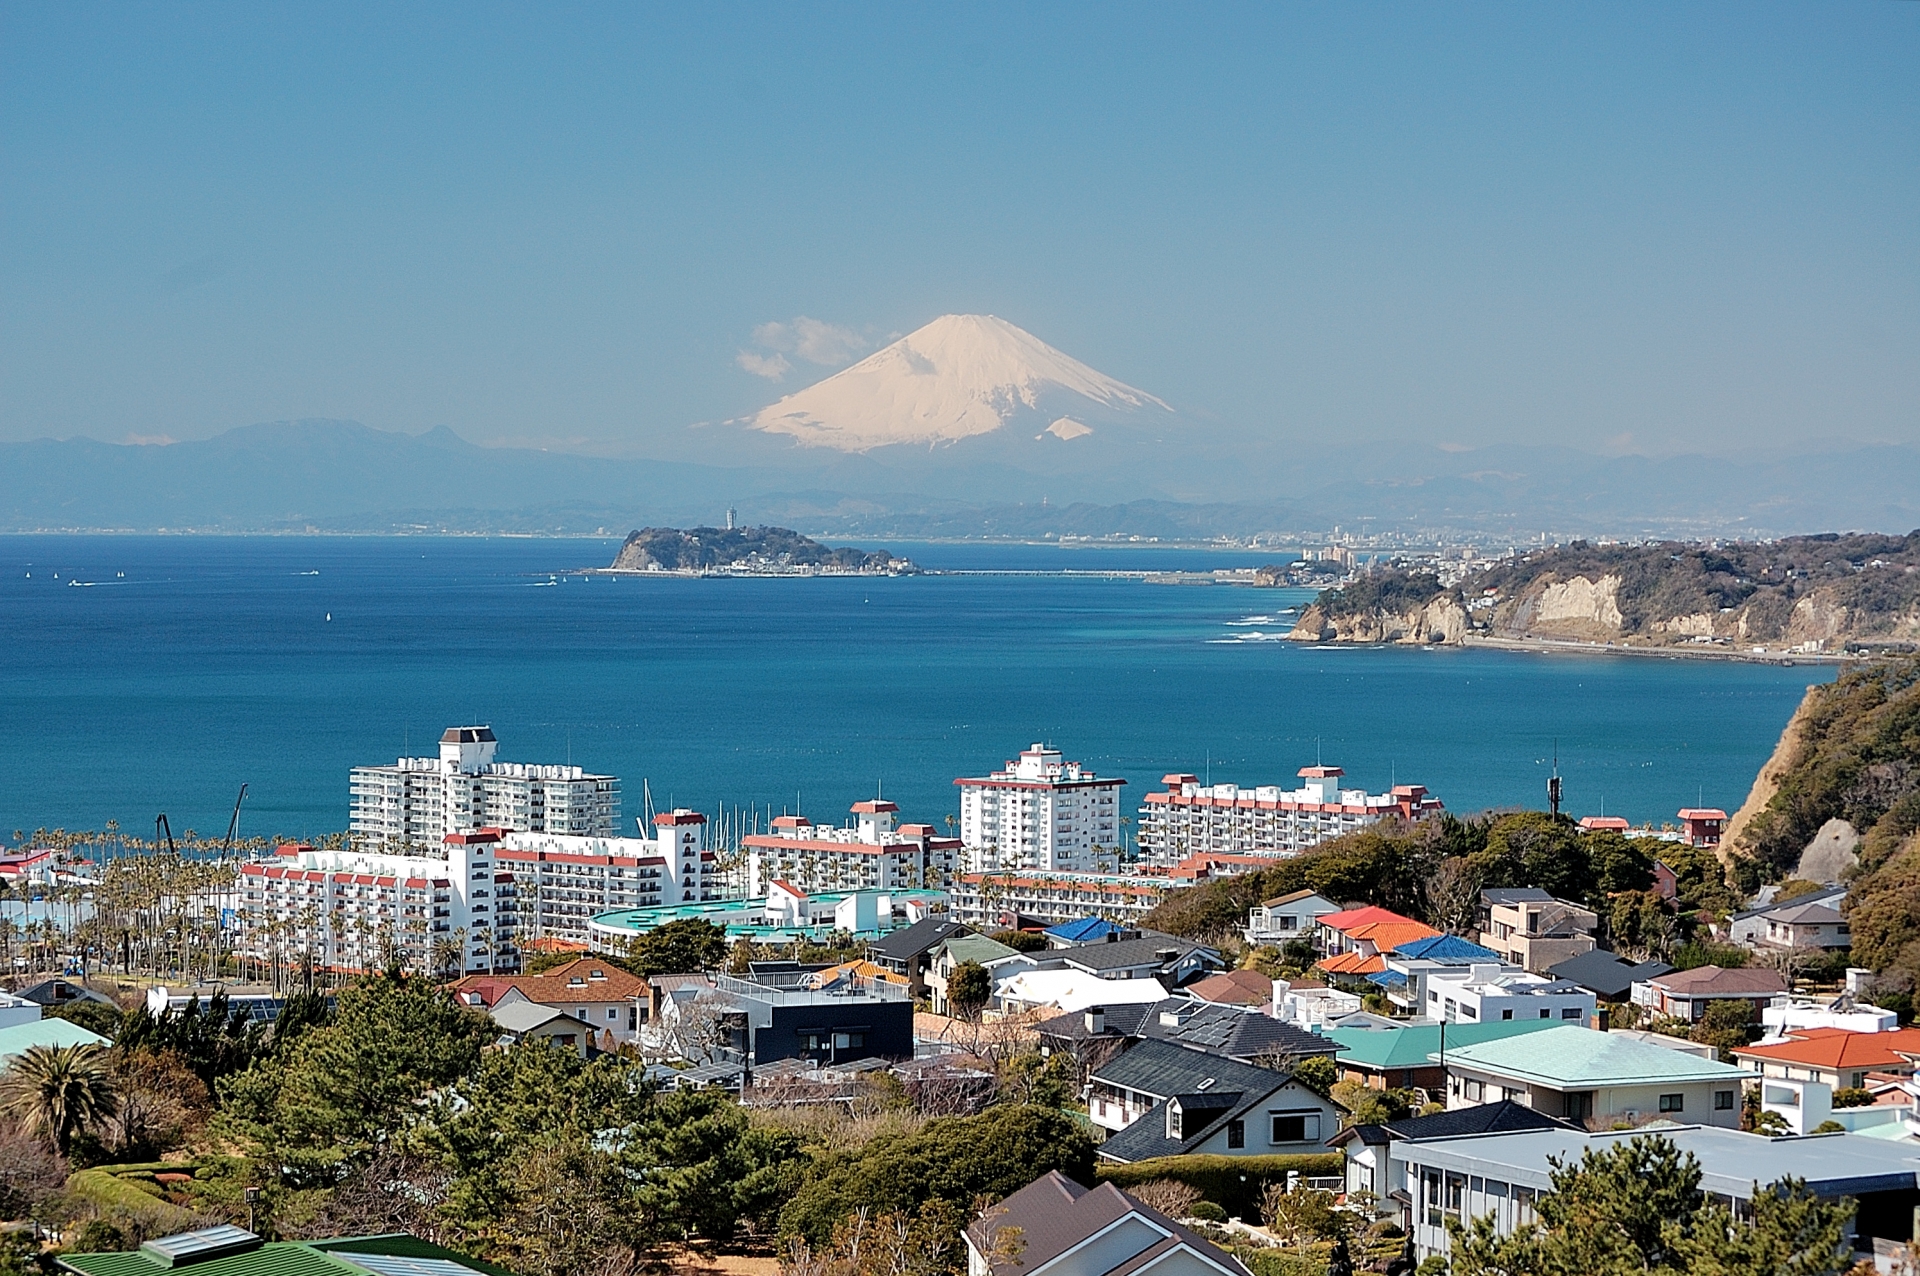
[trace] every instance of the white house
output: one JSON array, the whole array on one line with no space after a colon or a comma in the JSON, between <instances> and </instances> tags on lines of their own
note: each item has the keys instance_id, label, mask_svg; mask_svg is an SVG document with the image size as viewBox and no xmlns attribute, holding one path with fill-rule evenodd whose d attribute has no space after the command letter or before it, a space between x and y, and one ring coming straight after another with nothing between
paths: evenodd
<instances>
[{"instance_id":1,"label":"white house","mask_svg":"<svg viewBox=\"0 0 1920 1276\"><path fill-rule=\"evenodd\" d=\"M1594 1024L1597 1002L1593 993L1569 981L1544 977L1497 963L1478 963L1465 967L1442 967L1424 971L1426 1001L1423 1012L1429 1017L1446 1021L1489 1022L1522 1019L1549 1019L1585 1025Z\"/></svg>"},{"instance_id":2,"label":"white house","mask_svg":"<svg viewBox=\"0 0 1920 1276\"><path fill-rule=\"evenodd\" d=\"M1249 945L1279 945L1297 939L1310 939L1318 917L1341 911L1339 905L1310 890L1299 890L1262 902L1250 911L1244 934Z\"/></svg>"}]
</instances>

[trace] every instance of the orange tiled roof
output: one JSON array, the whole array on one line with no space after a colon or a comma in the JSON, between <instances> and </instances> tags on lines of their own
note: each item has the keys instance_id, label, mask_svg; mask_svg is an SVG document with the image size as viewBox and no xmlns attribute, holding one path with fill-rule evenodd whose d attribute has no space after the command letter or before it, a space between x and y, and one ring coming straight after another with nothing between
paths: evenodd
<instances>
[{"instance_id":1,"label":"orange tiled roof","mask_svg":"<svg viewBox=\"0 0 1920 1276\"><path fill-rule=\"evenodd\" d=\"M1355 926L1384 922L1410 923L1414 920L1385 909L1373 906L1366 906L1323 915L1317 919L1321 924L1337 930L1346 931Z\"/></svg>"},{"instance_id":2,"label":"orange tiled roof","mask_svg":"<svg viewBox=\"0 0 1920 1276\"><path fill-rule=\"evenodd\" d=\"M878 980L905 985L909 982L905 976L895 973L864 959L856 959L812 973L808 981L809 987L817 989L826 987L841 978Z\"/></svg>"},{"instance_id":3,"label":"orange tiled roof","mask_svg":"<svg viewBox=\"0 0 1920 1276\"><path fill-rule=\"evenodd\" d=\"M1343 931L1350 939L1370 941L1380 952L1392 952L1403 944L1440 935L1435 929L1417 921L1401 919L1396 921L1368 923L1347 928Z\"/></svg>"},{"instance_id":4,"label":"orange tiled roof","mask_svg":"<svg viewBox=\"0 0 1920 1276\"><path fill-rule=\"evenodd\" d=\"M1318 968L1330 974L1361 975L1383 971L1386 967L1385 958L1379 954L1365 955L1354 950L1323 959L1316 964Z\"/></svg>"},{"instance_id":5,"label":"orange tiled roof","mask_svg":"<svg viewBox=\"0 0 1920 1276\"><path fill-rule=\"evenodd\" d=\"M1909 1056L1920 1054L1920 1029L1909 1028L1891 1032L1870 1033L1834 1028L1795 1030L1790 1040L1776 1044L1748 1046L1734 1050L1735 1056L1834 1070L1845 1070L1893 1068L1902 1069L1912 1066Z\"/></svg>"},{"instance_id":6,"label":"orange tiled roof","mask_svg":"<svg viewBox=\"0 0 1920 1276\"><path fill-rule=\"evenodd\" d=\"M618 966L600 958L581 958L533 975L468 975L449 986L456 996L465 1003L467 993L479 993L482 1004L491 1007L510 989L517 989L530 1000L542 1004L569 1002L615 1002L650 995L646 981Z\"/></svg>"}]
</instances>

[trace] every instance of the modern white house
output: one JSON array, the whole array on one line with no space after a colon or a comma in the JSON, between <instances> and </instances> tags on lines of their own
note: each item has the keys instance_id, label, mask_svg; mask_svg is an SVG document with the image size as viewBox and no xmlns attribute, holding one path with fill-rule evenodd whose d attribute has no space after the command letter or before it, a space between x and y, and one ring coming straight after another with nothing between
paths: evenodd
<instances>
[{"instance_id":1,"label":"modern white house","mask_svg":"<svg viewBox=\"0 0 1920 1276\"><path fill-rule=\"evenodd\" d=\"M403 852L422 847L437 849L446 835L489 828L611 838L619 831L619 782L615 777L590 773L571 765L505 763L496 760L497 739L489 726L448 727L440 740L438 757L401 757L393 764L352 767L350 773L350 829L356 843L371 852Z\"/></svg>"},{"instance_id":2,"label":"modern white house","mask_svg":"<svg viewBox=\"0 0 1920 1276\"><path fill-rule=\"evenodd\" d=\"M1750 1070L1645 1043L1627 1036L1570 1025L1447 1050L1444 1061L1447 1075L1446 1106L1451 1110L1499 1100L1511 1100L1548 1114L1577 1122L1638 1124L1654 1120L1683 1121L1730 1128L1739 1126L1739 1092L1757 1074Z\"/></svg>"},{"instance_id":3,"label":"modern white house","mask_svg":"<svg viewBox=\"0 0 1920 1276\"><path fill-rule=\"evenodd\" d=\"M1120 791L1126 780L1099 776L1078 762L1066 761L1059 750L1037 742L999 770L982 777L955 779L960 791L960 836L969 873L1011 869L1109 873L1117 867L1120 847Z\"/></svg>"},{"instance_id":4,"label":"modern white house","mask_svg":"<svg viewBox=\"0 0 1920 1276\"><path fill-rule=\"evenodd\" d=\"M1428 1017L1451 1022L1491 1022L1521 1019L1544 1019L1589 1026L1595 1022L1597 1000L1592 992L1571 982L1538 975L1497 963L1476 963L1467 967L1453 966L1428 969L1422 973L1425 992L1424 1012Z\"/></svg>"}]
</instances>

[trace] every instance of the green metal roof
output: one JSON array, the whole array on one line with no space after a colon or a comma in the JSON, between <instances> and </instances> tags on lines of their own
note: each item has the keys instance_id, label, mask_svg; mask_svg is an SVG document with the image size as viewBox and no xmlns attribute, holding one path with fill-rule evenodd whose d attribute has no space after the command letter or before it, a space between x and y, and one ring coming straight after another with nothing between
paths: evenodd
<instances>
[{"instance_id":1,"label":"green metal roof","mask_svg":"<svg viewBox=\"0 0 1920 1276\"><path fill-rule=\"evenodd\" d=\"M1339 1058L1339 1063L1377 1069L1429 1067L1442 1045L1441 1024L1407 1025L1392 1029L1334 1028L1323 1034L1346 1048ZM1459 1048L1560 1027L1555 1021L1538 1019L1445 1024L1444 1046L1450 1058Z\"/></svg>"},{"instance_id":2,"label":"green metal roof","mask_svg":"<svg viewBox=\"0 0 1920 1276\"><path fill-rule=\"evenodd\" d=\"M19 1055L35 1045L66 1046L85 1044L110 1045L109 1039L65 1019L47 1018L36 1021L0 1028L0 1058Z\"/></svg>"},{"instance_id":3,"label":"green metal roof","mask_svg":"<svg viewBox=\"0 0 1920 1276\"><path fill-rule=\"evenodd\" d=\"M948 938L943 945L958 963L970 961L983 965L1012 956L1019 956L1018 951L987 936L970 934Z\"/></svg>"},{"instance_id":4,"label":"green metal roof","mask_svg":"<svg viewBox=\"0 0 1920 1276\"><path fill-rule=\"evenodd\" d=\"M1748 1070L1659 1045L1648 1044L1625 1035L1569 1025L1518 1039L1491 1041L1455 1050L1450 1041L1447 1061L1560 1089L1584 1089L1626 1085L1704 1081L1733 1081L1754 1075Z\"/></svg>"},{"instance_id":5,"label":"green metal roof","mask_svg":"<svg viewBox=\"0 0 1920 1276\"><path fill-rule=\"evenodd\" d=\"M56 1261L63 1269L86 1276L163 1276L168 1272L191 1273L195 1276L370 1276L369 1270L330 1250L368 1254L385 1254L451 1262L486 1276L513 1276L506 1269L462 1255L409 1235L401 1234L304 1242L269 1242L247 1252L195 1262L178 1263L170 1268L139 1252L61 1254Z\"/></svg>"}]
</instances>

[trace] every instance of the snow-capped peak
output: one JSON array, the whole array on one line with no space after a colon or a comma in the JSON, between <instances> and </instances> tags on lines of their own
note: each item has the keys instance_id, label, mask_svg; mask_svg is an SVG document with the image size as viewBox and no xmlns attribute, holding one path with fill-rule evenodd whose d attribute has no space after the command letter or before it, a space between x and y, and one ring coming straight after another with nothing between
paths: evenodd
<instances>
[{"instance_id":1,"label":"snow-capped peak","mask_svg":"<svg viewBox=\"0 0 1920 1276\"><path fill-rule=\"evenodd\" d=\"M858 452L899 443L933 445L993 432L1018 410L1038 408L1041 397L1061 390L1109 411L1172 410L1162 400L1102 374L1057 350L1018 327L994 316L947 314L859 362L762 410L749 421L754 429L792 436L802 445ZM1062 417L1049 432L1063 440L1092 432L1081 422Z\"/></svg>"}]
</instances>

